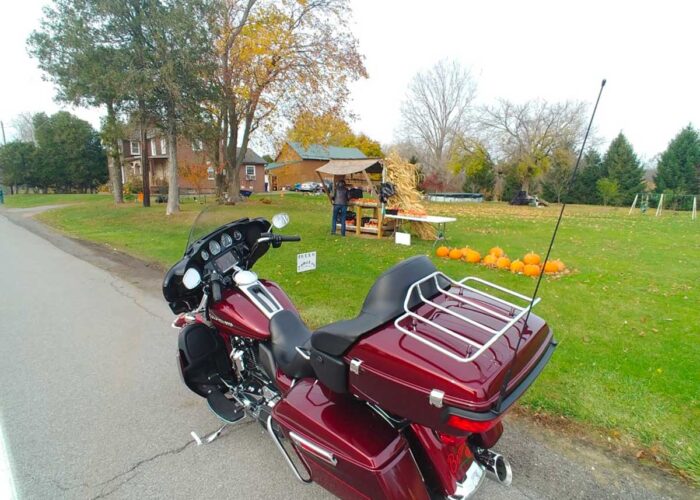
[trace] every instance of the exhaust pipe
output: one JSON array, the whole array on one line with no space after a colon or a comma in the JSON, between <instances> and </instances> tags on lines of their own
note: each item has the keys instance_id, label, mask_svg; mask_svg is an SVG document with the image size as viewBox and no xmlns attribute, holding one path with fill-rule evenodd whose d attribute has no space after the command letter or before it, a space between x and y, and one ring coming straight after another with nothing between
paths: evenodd
<instances>
[{"instance_id":1,"label":"exhaust pipe","mask_svg":"<svg viewBox=\"0 0 700 500\"><path fill-rule=\"evenodd\" d=\"M505 486L509 486L512 482L512 469L509 462L504 456L487 449L477 449L474 455L476 459L484 468L489 478Z\"/></svg>"}]
</instances>

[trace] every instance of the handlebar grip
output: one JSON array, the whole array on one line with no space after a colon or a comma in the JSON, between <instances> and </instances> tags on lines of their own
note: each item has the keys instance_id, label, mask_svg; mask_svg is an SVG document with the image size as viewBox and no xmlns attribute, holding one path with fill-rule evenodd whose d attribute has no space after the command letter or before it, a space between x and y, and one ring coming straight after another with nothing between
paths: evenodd
<instances>
[{"instance_id":1,"label":"handlebar grip","mask_svg":"<svg viewBox=\"0 0 700 500\"><path fill-rule=\"evenodd\" d=\"M283 241L296 242L301 241L301 237L298 235L293 235L289 236L285 235L277 235L279 239L279 241Z\"/></svg>"},{"instance_id":2,"label":"handlebar grip","mask_svg":"<svg viewBox=\"0 0 700 500\"><path fill-rule=\"evenodd\" d=\"M221 290L221 285L219 281L214 279L211 283L212 299L213 297L214 302L218 302L220 301L222 297Z\"/></svg>"}]
</instances>

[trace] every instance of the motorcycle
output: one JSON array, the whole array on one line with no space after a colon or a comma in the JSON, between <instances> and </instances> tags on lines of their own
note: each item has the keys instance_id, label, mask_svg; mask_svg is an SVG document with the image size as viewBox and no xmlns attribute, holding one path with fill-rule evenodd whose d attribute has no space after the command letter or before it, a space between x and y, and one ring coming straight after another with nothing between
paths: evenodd
<instances>
[{"instance_id":1,"label":"motorcycle","mask_svg":"<svg viewBox=\"0 0 700 500\"><path fill-rule=\"evenodd\" d=\"M203 439L192 433L197 443L210 442L227 426L250 417L262 424L297 480L317 483L340 498L433 499L467 499L474 494L487 476L506 486L513 480L511 466L504 456L492 450L503 433L503 416L539 376L557 346L547 322L530 312L537 300L473 276L457 281L439 271L426 256L409 257L386 271L371 286L358 317L331 323L311 332L280 285L258 277L251 269L269 250L301 238L275 233L289 222L287 214L277 214L269 221L263 218L243 218L232 221L225 207L203 211L193 225L184 255L166 274L163 284L164 297L177 317L172 325L179 329L178 364L183 382L191 391L205 399L212 412L224 422L219 430Z\"/></svg>"}]
</instances>

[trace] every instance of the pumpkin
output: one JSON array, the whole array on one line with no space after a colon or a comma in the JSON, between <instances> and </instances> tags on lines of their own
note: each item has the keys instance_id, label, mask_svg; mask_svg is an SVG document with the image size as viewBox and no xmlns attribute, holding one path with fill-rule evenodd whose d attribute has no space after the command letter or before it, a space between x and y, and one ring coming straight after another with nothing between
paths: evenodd
<instances>
[{"instance_id":1,"label":"pumpkin","mask_svg":"<svg viewBox=\"0 0 700 500\"><path fill-rule=\"evenodd\" d=\"M558 264L554 261L547 261L544 267L544 272L547 274L552 274L557 273L559 272L559 268Z\"/></svg>"},{"instance_id":2,"label":"pumpkin","mask_svg":"<svg viewBox=\"0 0 700 500\"><path fill-rule=\"evenodd\" d=\"M504 256L504 252L501 248L496 246L497 247L492 247L489 251L489 255L494 255L497 259Z\"/></svg>"},{"instance_id":3,"label":"pumpkin","mask_svg":"<svg viewBox=\"0 0 700 500\"><path fill-rule=\"evenodd\" d=\"M531 252L525 255L523 260L526 265L539 265L541 261L541 259L539 255L533 252Z\"/></svg>"},{"instance_id":4,"label":"pumpkin","mask_svg":"<svg viewBox=\"0 0 700 500\"><path fill-rule=\"evenodd\" d=\"M557 259L553 261L557 266L558 270L558 272L563 272L566 268L565 264L562 261L558 259Z\"/></svg>"},{"instance_id":5,"label":"pumpkin","mask_svg":"<svg viewBox=\"0 0 700 500\"><path fill-rule=\"evenodd\" d=\"M507 257L503 256L499 258L498 258L496 262L496 266L500 269L509 269L511 264L511 260Z\"/></svg>"},{"instance_id":6,"label":"pumpkin","mask_svg":"<svg viewBox=\"0 0 700 500\"><path fill-rule=\"evenodd\" d=\"M482 262L484 265L492 267L496 265L497 259L494 255L490 254L489 254L484 257L484 258Z\"/></svg>"},{"instance_id":7,"label":"pumpkin","mask_svg":"<svg viewBox=\"0 0 700 500\"><path fill-rule=\"evenodd\" d=\"M449 251L449 258L452 259L457 260L461 258L462 256L462 250L460 249L453 249Z\"/></svg>"},{"instance_id":8,"label":"pumpkin","mask_svg":"<svg viewBox=\"0 0 700 500\"><path fill-rule=\"evenodd\" d=\"M479 263L481 260L481 256L479 252L472 249L466 249L464 253L464 258L467 262L472 263Z\"/></svg>"},{"instance_id":9,"label":"pumpkin","mask_svg":"<svg viewBox=\"0 0 700 500\"><path fill-rule=\"evenodd\" d=\"M448 257L449 253L449 248L445 246L439 246L436 251L436 255L443 258Z\"/></svg>"},{"instance_id":10,"label":"pumpkin","mask_svg":"<svg viewBox=\"0 0 700 500\"><path fill-rule=\"evenodd\" d=\"M524 267L523 271L526 276L538 276L540 273L540 266L536 264L526 264Z\"/></svg>"},{"instance_id":11,"label":"pumpkin","mask_svg":"<svg viewBox=\"0 0 700 500\"><path fill-rule=\"evenodd\" d=\"M510 271L514 273L522 273L525 265L522 261L518 260L514 260L510 265Z\"/></svg>"}]
</instances>

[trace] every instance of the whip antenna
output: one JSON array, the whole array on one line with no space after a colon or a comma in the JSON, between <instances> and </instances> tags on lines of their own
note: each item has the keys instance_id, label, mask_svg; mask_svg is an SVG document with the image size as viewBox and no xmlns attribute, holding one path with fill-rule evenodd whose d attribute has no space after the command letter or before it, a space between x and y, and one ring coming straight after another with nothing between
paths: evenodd
<instances>
[{"instance_id":1,"label":"whip antenna","mask_svg":"<svg viewBox=\"0 0 700 500\"><path fill-rule=\"evenodd\" d=\"M603 78L600 88L580 150L573 170L565 191L561 208L551 239L545 258L542 264L542 270L539 274L537 281L524 322L519 334L514 354L500 390L499 399L495 410L500 413L502 403L506 393L507 387L510 382L515 361L516 361L523 334L530 316L542 279L544 273L544 269L547 263L561 222L566 205L566 200L572 188L592 125L606 80Z\"/></svg>"}]
</instances>

